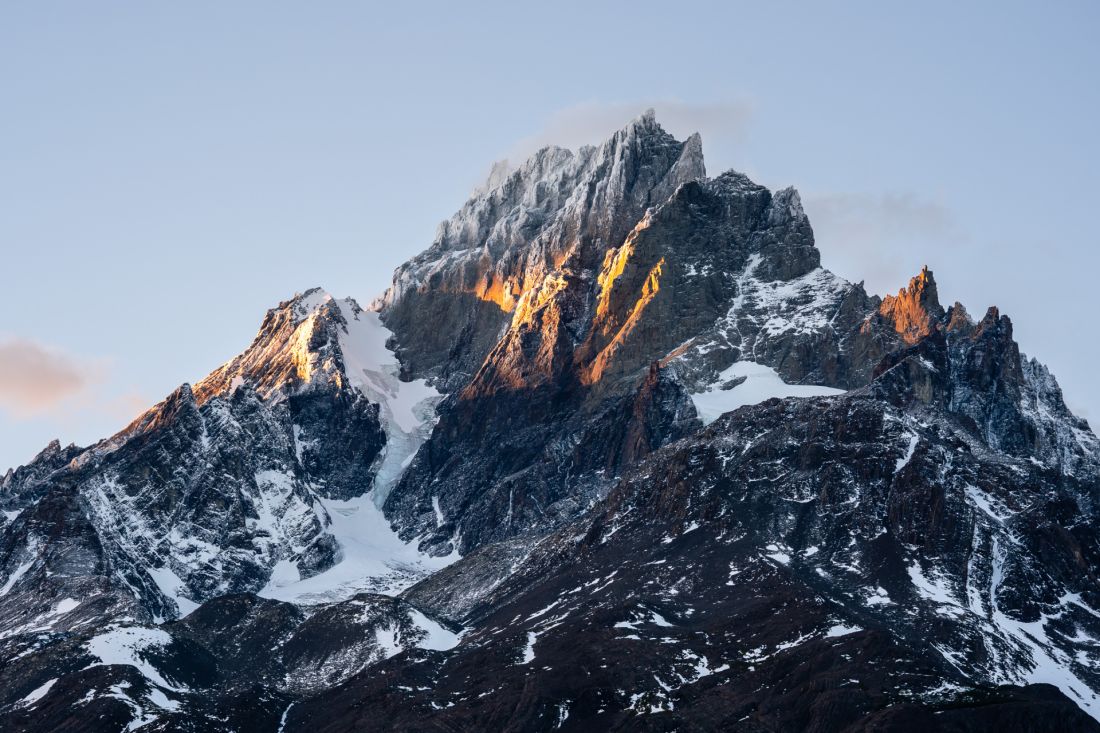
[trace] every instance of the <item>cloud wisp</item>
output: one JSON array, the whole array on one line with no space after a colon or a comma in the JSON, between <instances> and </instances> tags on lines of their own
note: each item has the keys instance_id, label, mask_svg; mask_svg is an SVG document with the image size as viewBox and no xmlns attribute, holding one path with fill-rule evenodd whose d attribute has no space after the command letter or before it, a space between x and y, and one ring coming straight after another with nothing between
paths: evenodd
<instances>
[{"instance_id":1,"label":"cloud wisp","mask_svg":"<svg viewBox=\"0 0 1100 733\"><path fill-rule=\"evenodd\" d=\"M64 403L88 394L90 388L103 380L105 371L103 364L79 359L31 340L19 338L10 338L0 341L0 408L19 418L29 418L49 413L61 408Z\"/></svg>"}]
</instances>

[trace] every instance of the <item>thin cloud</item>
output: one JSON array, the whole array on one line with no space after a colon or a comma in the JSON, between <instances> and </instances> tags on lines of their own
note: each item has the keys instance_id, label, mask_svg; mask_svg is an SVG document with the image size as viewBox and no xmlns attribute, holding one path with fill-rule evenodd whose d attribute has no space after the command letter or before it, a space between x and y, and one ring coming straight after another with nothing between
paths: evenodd
<instances>
[{"instance_id":1,"label":"thin cloud","mask_svg":"<svg viewBox=\"0 0 1100 733\"><path fill-rule=\"evenodd\" d=\"M883 293L896 291L924 264L934 265L933 258L964 238L950 209L912 193L892 193L876 195L857 193L832 193L803 196L804 207L810 219L825 266L850 279L866 281L869 291Z\"/></svg>"},{"instance_id":2,"label":"thin cloud","mask_svg":"<svg viewBox=\"0 0 1100 733\"><path fill-rule=\"evenodd\" d=\"M20 418L32 417L53 411L69 400L85 395L91 386L103 378L102 364L83 361L30 340L16 338L0 341L0 407Z\"/></svg>"},{"instance_id":3,"label":"thin cloud","mask_svg":"<svg viewBox=\"0 0 1100 733\"><path fill-rule=\"evenodd\" d=\"M584 103L560 110L551 117L541 131L519 141L507 155L509 161L520 162L547 145L575 149L581 146L600 143L631 120L651 108L655 110L657 120L669 132L681 139L695 132L701 133L705 147L707 140L743 140L753 114L750 105L744 102L714 103L710 104L690 103L673 100L641 100L632 102L600 103Z\"/></svg>"}]
</instances>

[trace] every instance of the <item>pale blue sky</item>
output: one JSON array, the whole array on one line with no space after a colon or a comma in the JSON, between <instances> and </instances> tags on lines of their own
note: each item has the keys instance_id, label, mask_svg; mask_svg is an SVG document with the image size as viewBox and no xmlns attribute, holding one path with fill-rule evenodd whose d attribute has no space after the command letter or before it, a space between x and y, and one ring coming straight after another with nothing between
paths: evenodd
<instances>
[{"instance_id":1,"label":"pale blue sky","mask_svg":"<svg viewBox=\"0 0 1100 733\"><path fill-rule=\"evenodd\" d=\"M976 316L994 302L1013 318L1022 348L1051 365L1076 410L1100 419L1100 392L1093 375L1100 356L1092 304L1100 262L1098 253L1100 12L1096 3L602 3L398 4L376 9L361 3L6 3L0 6L0 243L4 257L0 315L0 468L25 461L54 436L84 444L109 434L182 382L195 380L248 345L266 308L313 284L367 302L384 288L395 265L430 244L437 223L458 208L495 159L522 154L542 142L595 142L651 105L672 133L702 132L710 173L736 166L769 186L795 185L802 192L827 267L878 292L897 289L925 263L935 270L944 301L962 300Z\"/></svg>"}]
</instances>

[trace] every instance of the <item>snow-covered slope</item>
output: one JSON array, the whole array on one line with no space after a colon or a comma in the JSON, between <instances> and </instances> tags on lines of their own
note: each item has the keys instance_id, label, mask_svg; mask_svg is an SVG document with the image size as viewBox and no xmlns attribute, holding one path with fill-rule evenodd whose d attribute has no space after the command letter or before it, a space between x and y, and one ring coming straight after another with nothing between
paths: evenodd
<instances>
[{"instance_id":1,"label":"snow-covered slope","mask_svg":"<svg viewBox=\"0 0 1100 733\"><path fill-rule=\"evenodd\" d=\"M343 320L336 334L348 384L380 407L379 417L387 440L376 463L373 483L368 491L345 500L318 498L319 507L326 519L326 532L335 539L339 551L332 567L304 579L292 562L285 560L275 566L269 583L259 592L261 596L288 601L311 603L341 600L361 591L394 594L433 571L452 563L458 556L431 557L417 551L415 542L402 542L379 509L391 487L430 432L435 420L434 408L442 396L424 380L401 381L399 362L386 345L392 334L381 323L376 312L364 311L351 298L335 301Z\"/></svg>"},{"instance_id":2,"label":"snow-covered slope","mask_svg":"<svg viewBox=\"0 0 1100 733\"><path fill-rule=\"evenodd\" d=\"M443 396L423 379L401 380L401 366L393 352L387 348L387 342L393 335L381 322L377 313L363 310L350 298L337 302L345 323L338 336L345 372L351 385L381 407L381 419L387 438L372 490L375 504L380 507L392 486L430 432L436 420L434 409Z\"/></svg>"}]
</instances>

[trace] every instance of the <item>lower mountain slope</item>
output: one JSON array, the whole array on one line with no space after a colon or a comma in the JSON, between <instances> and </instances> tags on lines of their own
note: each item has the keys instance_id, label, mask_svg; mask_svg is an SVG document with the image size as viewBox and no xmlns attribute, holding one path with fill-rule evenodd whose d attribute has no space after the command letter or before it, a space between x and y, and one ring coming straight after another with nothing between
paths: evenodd
<instances>
[{"instance_id":1,"label":"lower mountain slope","mask_svg":"<svg viewBox=\"0 0 1100 733\"><path fill-rule=\"evenodd\" d=\"M913 397L905 361L885 371L869 387L836 397L773 399L729 413L702 430L655 452L627 473L589 513L531 544L486 546L393 598L369 595L308 609L244 594L209 600L183 620L158 627L70 633L34 656L14 654L5 689L22 701L53 679L43 708L19 704L1 719L17 731L24 721L69 720L89 695L108 717L132 709L150 718L147 730L244 730L819 730L1099 730L1096 661L1100 648L1100 591L1090 570L1100 561L1097 525L1081 504L1099 488L1032 462L988 450L965 420Z\"/></svg>"},{"instance_id":2,"label":"lower mountain slope","mask_svg":"<svg viewBox=\"0 0 1100 733\"><path fill-rule=\"evenodd\" d=\"M588 730L979 730L995 724L1007 730L1099 730L1100 589L1092 572L1100 557L1096 522L1080 503L1099 489L1024 460L991 453L957 417L930 407L899 409L894 375L886 374L868 388L835 398L773 400L729 414L697 434L663 449L630 471L593 513L542 540L494 587L483 582L501 560L493 553L476 553L405 592L405 598L469 628L460 645L444 657L401 656L291 709L289 721L324 731L401 729Z\"/></svg>"}]
</instances>

